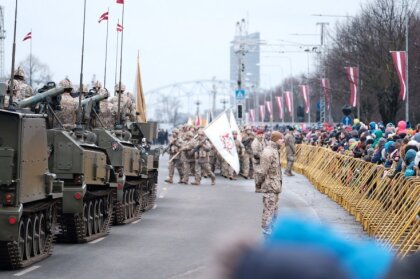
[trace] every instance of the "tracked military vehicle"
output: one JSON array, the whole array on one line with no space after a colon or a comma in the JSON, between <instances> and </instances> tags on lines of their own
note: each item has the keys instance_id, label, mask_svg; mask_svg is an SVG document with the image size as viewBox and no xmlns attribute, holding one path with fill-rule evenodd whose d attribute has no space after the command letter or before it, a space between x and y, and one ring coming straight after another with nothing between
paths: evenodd
<instances>
[{"instance_id":1,"label":"tracked military vehicle","mask_svg":"<svg viewBox=\"0 0 420 279\"><path fill-rule=\"evenodd\" d=\"M0 109L0 205L0 269L15 269L24 267L48 257L52 251L54 235L57 231L56 219L60 202L62 198L63 182L58 179L48 166L48 159L50 152L47 143L46 115L34 114L29 110L24 109L48 98L60 95L64 92L64 88L55 88L22 101L13 103L8 110ZM6 85L0 84L0 100L5 96Z\"/></svg>"}]
</instances>

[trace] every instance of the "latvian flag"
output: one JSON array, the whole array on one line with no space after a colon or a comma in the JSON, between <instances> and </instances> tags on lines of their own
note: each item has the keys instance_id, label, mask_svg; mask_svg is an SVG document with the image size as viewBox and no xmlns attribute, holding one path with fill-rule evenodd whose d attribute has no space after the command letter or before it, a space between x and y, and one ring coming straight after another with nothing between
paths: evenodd
<instances>
[{"instance_id":1,"label":"latvian flag","mask_svg":"<svg viewBox=\"0 0 420 279\"><path fill-rule=\"evenodd\" d=\"M108 20L109 18L109 12L106 12L102 14L99 18L98 23L100 23L104 20Z\"/></svg>"},{"instance_id":2,"label":"latvian flag","mask_svg":"<svg viewBox=\"0 0 420 279\"><path fill-rule=\"evenodd\" d=\"M123 26L122 25L118 23L117 26L117 30L118 32L122 32L123 30Z\"/></svg>"},{"instance_id":3,"label":"latvian flag","mask_svg":"<svg viewBox=\"0 0 420 279\"><path fill-rule=\"evenodd\" d=\"M116 0L116 3L119 4L124 4L124 0Z\"/></svg>"},{"instance_id":4,"label":"latvian flag","mask_svg":"<svg viewBox=\"0 0 420 279\"><path fill-rule=\"evenodd\" d=\"M32 39L32 32L28 32L30 33L27 33L23 39L23 41L25 41L29 39Z\"/></svg>"}]
</instances>

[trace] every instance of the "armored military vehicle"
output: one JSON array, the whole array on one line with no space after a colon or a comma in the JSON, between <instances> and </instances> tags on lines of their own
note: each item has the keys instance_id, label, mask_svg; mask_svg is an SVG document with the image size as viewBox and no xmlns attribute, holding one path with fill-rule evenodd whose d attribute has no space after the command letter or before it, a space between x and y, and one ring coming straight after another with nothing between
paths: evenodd
<instances>
[{"instance_id":1,"label":"armored military vehicle","mask_svg":"<svg viewBox=\"0 0 420 279\"><path fill-rule=\"evenodd\" d=\"M22 108L29 107L47 98L60 95L64 92L64 88L55 88L22 101L13 103L8 109L0 109L0 121L1 125L0 142L0 269L15 269L27 266L48 257L52 250L54 235L57 231L56 219L60 202L62 198L63 182L58 179L48 166L48 159L50 152L47 143L46 115L35 114ZM0 84L0 94L3 98L6 87L5 84Z\"/></svg>"}]
</instances>

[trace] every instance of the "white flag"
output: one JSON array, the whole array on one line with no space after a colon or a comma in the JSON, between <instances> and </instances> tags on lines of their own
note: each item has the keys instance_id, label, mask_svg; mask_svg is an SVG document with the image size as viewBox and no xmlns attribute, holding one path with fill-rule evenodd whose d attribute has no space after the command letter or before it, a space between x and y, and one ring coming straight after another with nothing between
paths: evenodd
<instances>
[{"instance_id":1,"label":"white flag","mask_svg":"<svg viewBox=\"0 0 420 279\"><path fill-rule=\"evenodd\" d=\"M239 163L239 159L232 133L228 118L225 112L224 112L206 127L204 131L206 135L211 142L215 147L218 152L227 163L234 169L236 173L239 173L240 166Z\"/></svg>"},{"instance_id":2,"label":"white flag","mask_svg":"<svg viewBox=\"0 0 420 279\"><path fill-rule=\"evenodd\" d=\"M229 120L232 133L234 131L238 132L237 133L237 136L238 140L242 140L239 127L238 126L234 115L232 111L231 109L230 114L230 122Z\"/></svg>"}]
</instances>

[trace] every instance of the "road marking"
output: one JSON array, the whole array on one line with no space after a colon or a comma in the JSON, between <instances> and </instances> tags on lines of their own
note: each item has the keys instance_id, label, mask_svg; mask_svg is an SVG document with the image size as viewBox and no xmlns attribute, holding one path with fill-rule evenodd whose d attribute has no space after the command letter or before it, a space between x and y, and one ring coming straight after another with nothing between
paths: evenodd
<instances>
[{"instance_id":1,"label":"road marking","mask_svg":"<svg viewBox=\"0 0 420 279\"><path fill-rule=\"evenodd\" d=\"M28 273L37 269L41 267L39 266L35 266L37 265L30 267L18 273L15 273L14 276L18 276L18 277Z\"/></svg>"},{"instance_id":2,"label":"road marking","mask_svg":"<svg viewBox=\"0 0 420 279\"><path fill-rule=\"evenodd\" d=\"M136 224L140 222L142 220L140 219L138 220L137 220L131 223L132 224Z\"/></svg>"},{"instance_id":3,"label":"road marking","mask_svg":"<svg viewBox=\"0 0 420 279\"><path fill-rule=\"evenodd\" d=\"M100 237L102 238L99 238L93 241L89 242L89 244L94 244L99 242L105 239L105 237Z\"/></svg>"}]
</instances>

